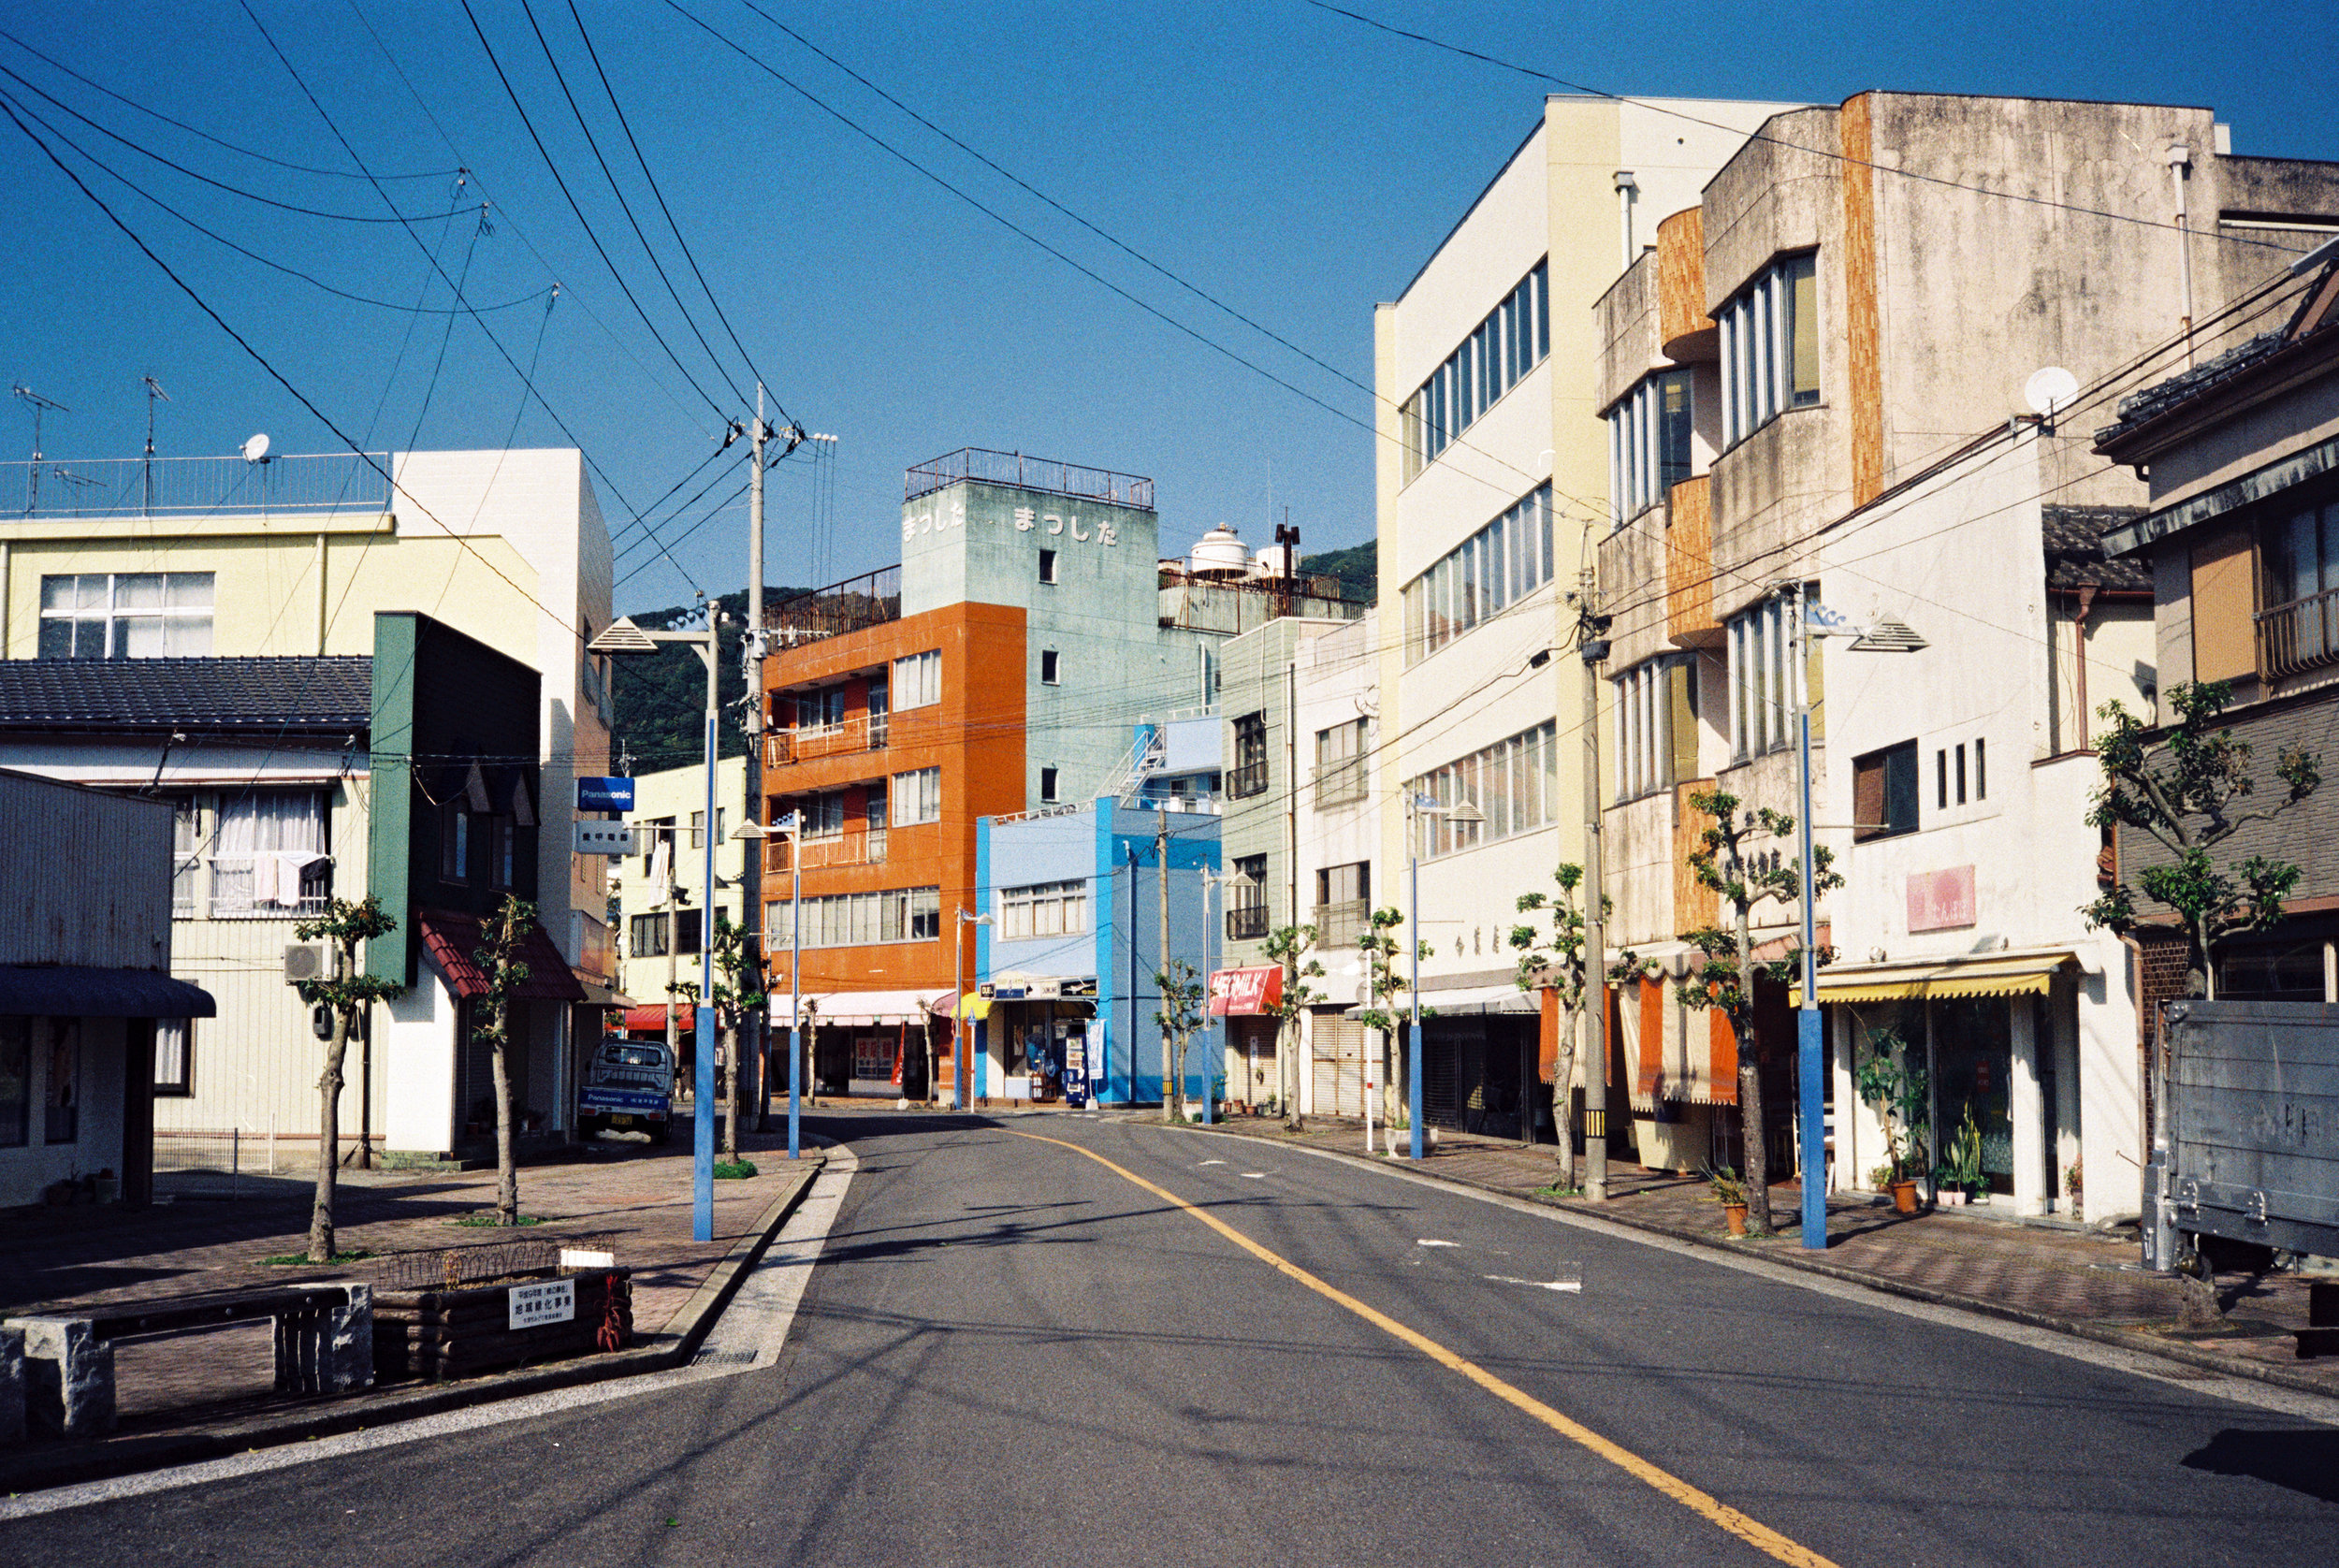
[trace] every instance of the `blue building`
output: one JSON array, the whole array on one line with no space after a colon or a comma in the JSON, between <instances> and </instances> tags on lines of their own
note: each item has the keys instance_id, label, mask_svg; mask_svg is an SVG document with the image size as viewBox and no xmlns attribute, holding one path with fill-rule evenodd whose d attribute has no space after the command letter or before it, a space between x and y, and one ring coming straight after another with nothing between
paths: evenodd
<instances>
[{"instance_id":1,"label":"blue building","mask_svg":"<svg viewBox=\"0 0 2339 1568\"><path fill-rule=\"evenodd\" d=\"M1060 1099L1068 1071L1078 1070L1098 1104L1157 1104L1165 1098L1162 999L1155 976L1162 969L1162 887L1167 864L1169 952L1205 977L1215 964L1213 921L1220 863L1215 799L1149 792L1140 785L1127 797L1106 796L1089 804L978 821L978 896L995 923L978 929L981 1063L978 1095L1012 1099ZM1212 1020L1188 1041L1184 1094L1199 1100L1224 1060L1223 1023ZM1140 727L1140 755L1143 757L1148 727ZM1141 793L1148 805L1126 804Z\"/></svg>"}]
</instances>

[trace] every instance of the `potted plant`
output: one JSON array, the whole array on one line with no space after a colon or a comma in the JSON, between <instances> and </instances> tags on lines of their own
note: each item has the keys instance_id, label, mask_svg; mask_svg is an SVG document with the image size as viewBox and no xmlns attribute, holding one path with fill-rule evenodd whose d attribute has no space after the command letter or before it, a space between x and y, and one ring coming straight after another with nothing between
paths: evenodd
<instances>
[{"instance_id":1,"label":"potted plant","mask_svg":"<svg viewBox=\"0 0 2339 1568\"><path fill-rule=\"evenodd\" d=\"M1747 1227L1748 1199L1746 1184L1731 1167L1723 1166L1707 1173L1712 1196L1722 1208L1729 1234L1735 1237L1745 1236Z\"/></svg>"},{"instance_id":2,"label":"potted plant","mask_svg":"<svg viewBox=\"0 0 2339 1568\"><path fill-rule=\"evenodd\" d=\"M1983 1168L1983 1137L1969 1105L1961 1125L1949 1142L1946 1192L1954 1191L1954 1203L1978 1202L1987 1183Z\"/></svg>"},{"instance_id":3,"label":"potted plant","mask_svg":"<svg viewBox=\"0 0 2339 1568\"><path fill-rule=\"evenodd\" d=\"M1871 1053L1858 1067L1854 1079L1859 1098L1875 1109L1885 1131L1889 1162L1888 1188L1897 1212L1911 1215L1916 1212L1916 1172L1919 1169L1917 1150L1928 1126L1925 1115L1927 1093L1924 1069L1906 1063L1907 1048L1895 1030L1882 1027L1870 1032Z\"/></svg>"}]
</instances>

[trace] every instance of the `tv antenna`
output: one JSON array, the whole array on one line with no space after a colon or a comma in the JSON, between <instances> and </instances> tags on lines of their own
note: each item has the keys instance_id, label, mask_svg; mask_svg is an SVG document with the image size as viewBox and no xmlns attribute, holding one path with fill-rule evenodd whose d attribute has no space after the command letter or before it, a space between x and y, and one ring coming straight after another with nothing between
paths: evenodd
<instances>
[{"instance_id":1,"label":"tv antenna","mask_svg":"<svg viewBox=\"0 0 2339 1568\"><path fill-rule=\"evenodd\" d=\"M31 468L28 472L27 499L25 512L28 516L37 510L39 468L43 457L41 434L43 415L46 411L71 412L65 405L36 392L24 385L17 384L12 386L12 394L32 405L34 432Z\"/></svg>"},{"instance_id":2,"label":"tv antenna","mask_svg":"<svg viewBox=\"0 0 2339 1568\"><path fill-rule=\"evenodd\" d=\"M167 401L171 400L156 378L150 373L142 378L148 402L146 438L144 449L144 511L151 515L153 491L153 464L155 457L154 433L156 400Z\"/></svg>"}]
</instances>

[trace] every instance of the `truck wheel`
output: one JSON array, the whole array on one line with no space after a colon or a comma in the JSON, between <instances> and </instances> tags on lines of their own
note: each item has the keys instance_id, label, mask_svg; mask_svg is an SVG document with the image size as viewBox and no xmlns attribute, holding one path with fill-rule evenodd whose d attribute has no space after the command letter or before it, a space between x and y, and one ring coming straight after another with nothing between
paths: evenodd
<instances>
[{"instance_id":1,"label":"truck wheel","mask_svg":"<svg viewBox=\"0 0 2339 1568\"><path fill-rule=\"evenodd\" d=\"M666 1146L671 1142L672 1123L659 1124L650 1134L650 1139L653 1144L659 1146Z\"/></svg>"},{"instance_id":2,"label":"truck wheel","mask_svg":"<svg viewBox=\"0 0 2339 1568\"><path fill-rule=\"evenodd\" d=\"M596 1116L580 1117L578 1128L581 1139L588 1141L596 1140L603 1129L602 1119Z\"/></svg>"}]
</instances>

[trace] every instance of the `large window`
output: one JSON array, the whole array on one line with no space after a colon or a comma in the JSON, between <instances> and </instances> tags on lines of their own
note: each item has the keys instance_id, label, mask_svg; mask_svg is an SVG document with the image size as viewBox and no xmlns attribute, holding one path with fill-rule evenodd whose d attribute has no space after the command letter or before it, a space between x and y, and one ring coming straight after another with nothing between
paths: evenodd
<instances>
[{"instance_id":1,"label":"large window","mask_svg":"<svg viewBox=\"0 0 2339 1568\"><path fill-rule=\"evenodd\" d=\"M1857 842L1912 832L1919 827L1918 748L1914 739L1853 759L1853 840Z\"/></svg>"},{"instance_id":2,"label":"large window","mask_svg":"<svg viewBox=\"0 0 2339 1568\"><path fill-rule=\"evenodd\" d=\"M2264 528L2259 548L2266 577L2261 600L2268 607L2257 615L2259 671L2263 675L2279 675L2339 659L2339 501L2318 507L2308 507Z\"/></svg>"},{"instance_id":3,"label":"large window","mask_svg":"<svg viewBox=\"0 0 2339 1568\"><path fill-rule=\"evenodd\" d=\"M1234 799L1249 798L1264 793L1271 783L1266 718L1263 711L1239 716L1233 719L1233 767L1227 778L1228 794Z\"/></svg>"},{"instance_id":4,"label":"large window","mask_svg":"<svg viewBox=\"0 0 2339 1568\"><path fill-rule=\"evenodd\" d=\"M214 575L209 573L94 573L43 575L37 653L42 659L115 659L210 656L212 646Z\"/></svg>"},{"instance_id":5,"label":"large window","mask_svg":"<svg viewBox=\"0 0 2339 1568\"><path fill-rule=\"evenodd\" d=\"M629 939L629 956L638 959L666 955L669 950L667 919L664 913L633 915L630 920Z\"/></svg>"},{"instance_id":6,"label":"large window","mask_svg":"<svg viewBox=\"0 0 2339 1568\"><path fill-rule=\"evenodd\" d=\"M1547 721L1424 775L1411 785L1413 793L1427 794L1448 806L1467 801L1483 816L1484 821L1457 823L1445 814L1422 814L1423 852L1432 858L1545 827L1556 820L1558 806L1556 725Z\"/></svg>"},{"instance_id":7,"label":"large window","mask_svg":"<svg viewBox=\"0 0 2339 1568\"><path fill-rule=\"evenodd\" d=\"M1615 679L1616 722L1615 799L1620 803L1660 791L1695 773L1695 670L1691 661L1676 657L1662 657L1638 665Z\"/></svg>"},{"instance_id":8,"label":"large window","mask_svg":"<svg viewBox=\"0 0 2339 1568\"><path fill-rule=\"evenodd\" d=\"M1692 395L1691 371L1680 370L1660 372L1645 378L1612 408L1607 417L1610 429L1612 506L1620 522L1666 501L1671 486L1691 477Z\"/></svg>"},{"instance_id":9,"label":"large window","mask_svg":"<svg viewBox=\"0 0 2339 1568\"><path fill-rule=\"evenodd\" d=\"M325 796L321 791L252 791L220 796L216 851L211 857L211 913L215 917L289 917L321 912L330 893L329 864L327 853Z\"/></svg>"},{"instance_id":10,"label":"large window","mask_svg":"<svg viewBox=\"0 0 2339 1568\"><path fill-rule=\"evenodd\" d=\"M1794 694L1790 686L1789 617L1784 600L1773 598L1727 622L1733 756L1740 761L1788 746Z\"/></svg>"},{"instance_id":11,"label":"large window","mask_svg":"<svg viewBox=\"0 0 2339 1568\"><path fill-rule=\"evenodd\" d=\"M173 799L174 827L172 901L174 918L193 918L198 913L203 849L202 820L197 798L190 795Z\"/></svg>"},{"instance_id":12,"label":"large window","mask_svg":"<svg viewBox=\"0 0 2339 1568\"><path fill-rule=\"evenodd\" d=\"M182 1097L192 1095L193 1023L191 1019L159 1019L155 1021L153 1050L153 1093L159 1097Z\"/></svg>"},{"instance_id":13,"label":"large window","mask_svg":"<svg viewBox=\"0 0 2339 1568\"><path fill-rule=\"evenodd\" d=\"M1370 925L1371 865L1365 861L1320 868L1315 872L1315 946L1319 952L1353 946Z\"/></svg>"},{"instance_id":14,"label":"large window","mask_svg":"<svg viewBox=\"0 0 2339 1568\"><path fill-rule=\"evenodd\" d=\"M1368 792L1368 719L1361 718L1317 732L1315 784L1318 806L1352 802L1365 798Z\"/></svg>"},{"instance_id":15,"label":"large window","mask_svg":"<svg viewBox=\"0 0 2339 1568\"><path fill-rule=\"evenodd\" d=\"M1268 898L1268 858L1264 855L1235 858L1232 863L1233 878L1224 886L1225 924L1228 939L1235 941L1259 940L1269 935L1270 923Z\"/></svg>"},{"instance_id":16,"label":"large window","mask_svg":"<svg viewBox=\"0 0 2339 1568\"><path fill-rule=\"evenodd\" d=\"M1007 939L1078 935L1089 930L1089 895L1087 883L1076 880L1002 890L999 895L1001 936Z\"/></svg>"},{"instance_id":17,"label":"large window","mask_svg":"<svg viewBox=\"0 0 2339 1568\"><path fill-rule=\"evenodd\" d=\"M1536 590L1553 576L1551 489L1547 482L1528 495L1403 588L1407 663L1417 661Z\"/></svg>"},{"instance_id":18,"label":"large window","mask_svg":"<svg viewBox=\"0 0 2339 1568\"><path fill-rule=\"evenodd\" d=\"M891 692L893 709L899 711L937 704L940 701L940 654L938 650L929 650L893 661Z\"/></svg>"},{"instance_id":19,"label":"large window","mask_svg":"<svg viewBox=\"0 0 2339 1568\"><path fill-rule=\"evenodd\" d=\"M1549 338L1547 265L1539 262L1404 404L1402 413L1407 482L1549 354Z\"/></svg>"},{"instance_id":20,"label":"large window","mask_svg":"<svg viewBox=\"0 0 2339 1568\"><path fill-rule=\"evenodd\" d=\"M1814 256L1809 253L1775 262L1717 312L1720 341L1724 447L1734 445L1788 407L1804 406L1819 402L1819 319Z\"/></svg>"},{"instance_id":21,"label":"large window","mask_svg":"<svg viewBox=\"0 0 2339 1568\"><path fill-rule=\"evenodd\" d=\"M942 810L938 766L893 775L890 794L893 825L911 825L939 821Z\"/></svg>"},{"instance_id":22,"label":"large window","mask_svg":"<svg viewBox=\"0 0 2339 1568\"><path fill-rule=\"evenodd\" d=\"M941 929L938 887L831 895L802 900L802 945L806 948L857 946L938 939ZM766 905L766 928L776 944L792 934L795 911L788 901L778 900Z\"/></svg>"}]
</instances>

